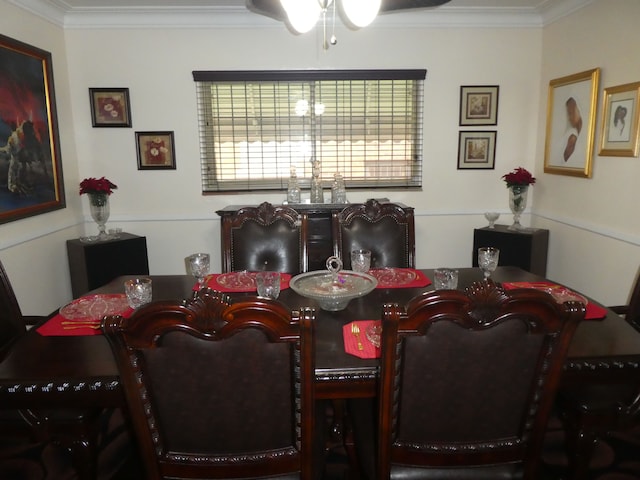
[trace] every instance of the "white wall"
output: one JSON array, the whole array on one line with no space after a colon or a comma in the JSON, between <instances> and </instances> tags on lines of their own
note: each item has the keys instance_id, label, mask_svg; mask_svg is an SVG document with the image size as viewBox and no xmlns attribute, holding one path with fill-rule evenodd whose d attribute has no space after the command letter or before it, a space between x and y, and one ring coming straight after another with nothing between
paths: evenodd
<instances>
[{"instance_id":1,"label":"white wall","mask_svg":"<svg viewBox=\"0 0 640 480\"><path fill-rule=\"evenodd\" d=\"M599 272L626 257L626 265L620 267L621 282L629 282L637 262L639 227L632 222L632 205L609 202L610 195L620 200L615 171L599 178L603 161L629 165L621 182L637 173L638 159L597 159L593 180L542 174L546 91L549 79L580 71L582 64L617 65L619 83L638 80L638 73L618 66L619 37L593 35L582 38L576 54L564 49L565 32L603 26L597 17L610 1L602 0L546 28L396 28L376 25L355 33L338 29L339 44L325 54L316 35L293 36L282 27L235 28L65 29L63 41L59 30L1 1L0 27L8 35L53 51L60 119L65 129L62 136L65 183L70 209L0 226L0 259L5 263L26 313L45 313L70 299L64 240L96 229L89 219L87 202L76 194L80 178L105 175L120 187L111 197L111 219L108 226L147 236L151 274L184 273L184 257L194 251L210 251L219 270L219 230L216 210L230 204L283 201L285 194L200 195L199 147L195 87L190 73L194 70L339 68L426 68L423 191L349 191L350 201L383 196L416 207L417 261L418 267L471 266L473 228L487 224L482 212L493 210L503 213L499 223L510 223L506 188L500 177L519 165L534 171L539 180L530 193L530 202L544 217L523 216L524 223L551 228L549 274L608 303L626 301L626 291L603 288L607 281ZM500 85L499 125L477 129L498 130L495 170L457 171L459 89L461 85ZM88 96L89 87L129 87L131 96L133 128L92 128ZM175 131L177 169L173 171L137 171L134 131ZM55 292L31 300L34 275L21 267L38 251L49 268L38 268L37 281L39 289L55 284ZM575 207L557 206L557 202L569 199L573 188L580 196L597 193L598 216L588 216L581 203ZM574 241L602 249L592 268L584 259L572 260L578 253ZM636 0L613 0L617 18L639 17ZM86 224L71 228L81 208ZM38 239L39 230L58 233ZM17 25L26 23L31 29L17 31ZM613 238L599 236L598 231L608 231ZM608 35L615 29L604 20ZM627 223L618 218L618 208L627 219ZM594 48L596 41L611 46Z\"/></svg>"}]
</instances>

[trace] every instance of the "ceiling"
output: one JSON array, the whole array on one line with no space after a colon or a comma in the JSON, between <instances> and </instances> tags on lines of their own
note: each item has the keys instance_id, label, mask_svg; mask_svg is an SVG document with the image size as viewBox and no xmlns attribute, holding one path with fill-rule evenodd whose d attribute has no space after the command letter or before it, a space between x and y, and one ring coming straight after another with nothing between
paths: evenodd
<instances>
[{"instance_id":1,"label":"ceiling","mask_svg":"<svg viewBox=\"0 0 640 480\"><path fill-rule=\"evenodd\" d=\"M245 0L7 0L12 4L67 28L84 28L96 26L111 27L135 27L140 26L153 27L214 25L224 27L256 25L281 26L280 22L249 11L245 5ZM403 25L474 26L543 26L597 0L452 0L447 4L437 7L389 13L378 16L377 24Z\"/></svg>"}]
</instances>

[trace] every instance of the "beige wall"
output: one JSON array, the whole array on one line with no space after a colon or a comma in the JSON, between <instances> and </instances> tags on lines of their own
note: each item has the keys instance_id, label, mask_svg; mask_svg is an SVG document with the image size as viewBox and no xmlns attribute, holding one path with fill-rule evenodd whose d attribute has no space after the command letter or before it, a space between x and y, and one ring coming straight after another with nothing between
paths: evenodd
<instances>
[{"instance_id":1,"label":"beige wall","mask_svg":"<svg viewBox=\"0 0 640 480\"><path fill-rule=\"evenodd\" d=\"M551 235L549 274L608 303L626 301L626 291L616 291L599 271L615 269L623 282L630 282L637 266L640 231L631 217L632 204L620 205L618 184L606 177L618 178L614 171L601 178L602 164L627 165L622 182L638 176L638 159L597 159L593 180L542 174L546 91L549 79L596 66L603 67L603 82L607 82L606 68L619 70L615 83L639 80L640 76L617 65L620 42L612 18L604 36L585 35L572 52L564 51L566 24L572 30L592 29L599 12L615 2L615 18L639 17L635 0L603 0L545 28L413 28L371 27L356 33L338 29L339 44L326 53L319 48L320 39L313 35L293 36L283 28L235 28L59 29L1 1L0 29L8 35L53 51L62 135L65 182L70 209L0 226L0 259L6 264L26 313L44 313L70 299L64 240L96 231L89 218L86 202L76 194L80 178L105 175L120 187L111 198L111 219L108 226L147 236L151 274L185 273L183 258L194 250L212 252L214 269L219 269L219 227L215 210L230 204L283 201L285 194L201 196L195 89L191 74L193 70L336 68L428 68L425 86L424 179L422 192L394 191L348 192L351 202L382 195L417 208L417 266L471 266L472 228L485 225L483 211L501 211L501 224L512 221L507 206L507 191L499 176L520 165L534 171L539 180L530 195L534 211L540 210L542 217L525 215L523 223L549 227ZM463 85L501 85L498 126L478 128L498 130L495 170L457 171L459 87ZM88 100L89 87L129 87L131 96L133 128L92 128ZM134 131L175 131L177 171L137 171ZM596 192L597 216L585 212L583 199L575 207L557 206L555 202L573 198L568 192ZM32 259L35 251L44 265L37 270L37 288L56 284L54 292L30 302L34 274L22 266ZM603 252L588 263L578 256L577 243Z\"/></svg>"}]
</instances>

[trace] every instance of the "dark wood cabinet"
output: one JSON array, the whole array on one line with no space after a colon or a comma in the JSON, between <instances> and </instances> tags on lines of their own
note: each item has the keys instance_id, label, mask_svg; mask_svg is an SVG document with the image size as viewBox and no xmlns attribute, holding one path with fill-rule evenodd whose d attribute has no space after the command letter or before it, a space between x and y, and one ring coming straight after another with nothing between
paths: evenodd
<instances>
[{"instance_id":1,"label":"dark wood cabinet","mask_svg":"<svg viewBox=\"0 0 640 480\"><path fill-rule=\"evenodd\" d=\"M509 230L507 225L495 225L495 228L484 227L474 230L474 236L472 258L473 266L477 268L477 249L481 247L492 246L500 249L499 266L516 266L535 274L542 276L546 276L549 231L545 229L537 229Z\"/></svg>"},{"instance_id":2,"label":"dark wood cabinet","mask_svg":"<svg viewBox=\"0 0 640 480\"><path fill-rule=\"evenodd\" d=\"M326 259L334 254L333 248L332 227L332 213L341 211L348 204L290 204L288 205L297 211L306 213L308 217L308 259L309 263L308 267L308 271L322 270L326 269ZM244 206L229 206L216 212L221 218L221 222L228 221L235 212ZM413 213L413 208L401 204L397 204L407 211ZM379 199L380 202L388 202L388 199Z\"/></svg>"},{"instance_id":3,"label":"dark wood cabinet","mask_svg":"<svg viewBox=\"0 0 640 480\"><path fill-rule=\"evenodd\" d=\"M105 284L118 276L130 274L149 275L146 237L139 236L123 232L118 239L96 242L85 243L77 239L67 240L67 249L71 280L72 292L75 299L89 291Z\"/></svg>"}]
</instances>

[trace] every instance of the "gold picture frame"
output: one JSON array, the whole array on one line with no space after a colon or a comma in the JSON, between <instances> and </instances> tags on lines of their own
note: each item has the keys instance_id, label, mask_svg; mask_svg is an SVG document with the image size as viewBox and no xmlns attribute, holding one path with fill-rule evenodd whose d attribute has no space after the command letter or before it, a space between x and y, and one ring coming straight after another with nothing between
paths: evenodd
<instances>
[{"instance_id":1,"label":"gold picture frame","mask_svg":"<svg viewBox=\"0 0 640 480\"><path fill-rule=\"evenodd\" d=\"M603 108L601 141L599 155L604 156L618 156L633 157L638 156L639 149L640 113L640 82L635 82L604 89L603 98Z\"/></svg>"},{"instance_id":2,"label":"gold picture frame","mask_svg":"<svg viewBox=\"0 0 640 480\"><path fill-rule=\"evenodd\" d=\"M592 174L592 166L594 137L600 68L595 68L586 71L555 79L550 81L548 97L544 168L544 173L560 174L580 177L591 178Z\"/></svg>"}]
</instances>

